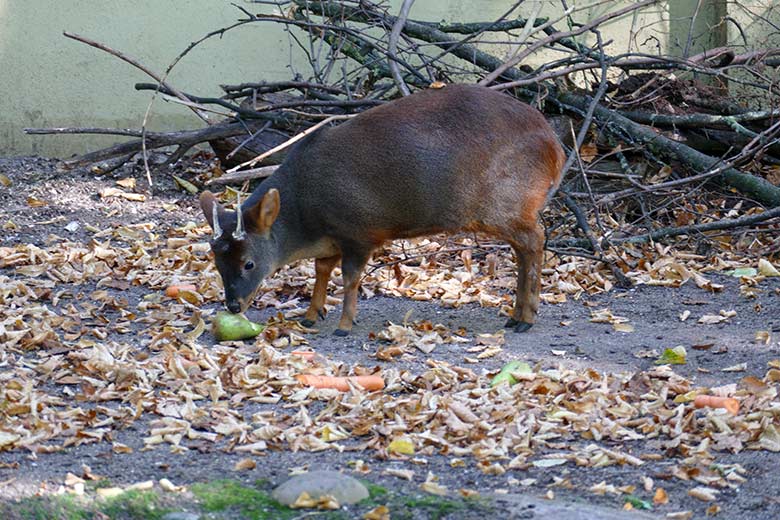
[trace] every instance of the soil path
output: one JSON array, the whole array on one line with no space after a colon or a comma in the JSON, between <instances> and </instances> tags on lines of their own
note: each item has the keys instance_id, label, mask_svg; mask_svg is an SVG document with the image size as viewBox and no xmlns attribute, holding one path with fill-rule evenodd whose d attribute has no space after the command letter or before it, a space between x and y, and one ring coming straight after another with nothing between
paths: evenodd
<instances>
[{"instance_id":1,"label":"soil path","mask_svg":"<svg viewBox=\"0 0 780 520\"><path fill-rule=\"evenodd\" d=\"M747 376L763 378L771 361L780 357L780 279L761 281L755 298L741 297L738 279L715 275L710 279L724 286L723 291L711 294L689 283L678 289L642 286L555 305L542 305L539 323L526 334L507 333L501 353L470 368L479 374L497 370L507 361L521 359L545 369L561 367L617 374L653 370L655 359L665 348L684 346L688 354L687 364L675 366L673 371L700 386L710 387L738 383ZM83 465L121 485L165 477L179 485L230 477L247 482L263 479L281 483L292 468L345 470L361 459L371 469L361 477L398 492L415 493L430 470L450 489L471 488L511 509L508 493L541 497L553 490L555 501L586 512L588 503L620 509L624 500L611 494L597 495L588 489L602 481L617 487L634 485L646 500L653 495L642 491L642 477L651 477L669 493L669 504L655 509L656 514L688 510L698 519L709 505L686 494L696 484L672 477L669 469L680 462L681 455L649 461L640 466L580 467L573 463L552 467L531 467L490 477L471 463L453 470L448 456L434 454L418 464L397 460L381 460L361 451L267 452L252 471L234 472L233 467L244 455L226 452L220 444L171 455L164 447L149 451L142 451L149 427L144 418L117 432L114 440L134 448L131 454L115 455L106 442L68 448L55 453L35 455L17 450L0 452L0 496L5 500L36 492L44 481L58 486L67 472L79 473ZM4 231L2 246L28 242L44 245L50 233L67 234L70 240L88 240L85 223L105 223L107 203L117 206L116 217L132 223L156 219L164 226L177 226L201 218L190 197L166 185L143 205L101 201L95 194L103 187L112 186L114 180L58 173L53 162L37 159L2 159L0 171L12 178L14 189L0 188L0 224L12 220L17 228ZM332 335L338 318L329 315L317 334L306 335L311 347L325 357L351 365L373 366L381 363L371 356L381 343L369 335L385 329L387 322L402 323L407 318L440 323L453 330L464 329L467 337L500 331L504 320L495 309L470 305L454 310L435 303L379 296L359 301L359 322L351 336L342 338ZM742 465L747 480L734 489L722 489L717 501L722 509L719 518L771 519L780 517L780 477L775 470L780 454L746 450L736 454L718 453L717 463ZM393 367L420 373L426 370L428 358L468 367L464 345L442 343L428 356L418 352L393 363ZM631 333L617 332L611 325L590 322L592 311L608 307L614 315L628 317L635 330ZM632 443L632 453L664 453L652 438ZM702 315L716 315L721 311L736 311L736 315L717 325L697 324ZM383 474L387 468L415 470L412 483ZM252 310L247 316L262 322L275 314L276 309ZM47 200L49 205L32 210L26 202L28 196ZM769 331L773 339L767 344L755 342L756 331ZM79 222L79 229L70 232L63 229L69 222ZM144 295L130 291L127 295L133 301ZM164 204L177 203L176 211L165 210ZM210 334L200 338L206 344L214 344ZM690 317L682 322L679 315L690 310ZM462 510L451 517L469 517ZM13 270L0 271L13 278ZM735 365L739 371L722 371Z\"/></svg>"}]
</instances>

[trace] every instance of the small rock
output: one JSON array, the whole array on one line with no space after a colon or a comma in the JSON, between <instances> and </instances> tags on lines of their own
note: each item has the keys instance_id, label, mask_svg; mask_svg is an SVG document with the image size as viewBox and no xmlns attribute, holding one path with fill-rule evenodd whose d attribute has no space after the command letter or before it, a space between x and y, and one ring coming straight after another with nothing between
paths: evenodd
<instances>
[{"instance_id":1,"label":"small rock","mask_svg":"<svg viewBox=\"0 0 780 520\"><path fill-rule=\"evenodd\" d=\"M354 478L336 471L314 471L294 476L276 488L272 493L273 498L284 505L293 505L301 494L305 492L315 499L327 495L334 497L340 504L353 504L369 497L368 491L364 485Z\"/></svg>"},{"instance_id":2,"label":"small rock","mask_svg":"<svg viewBox=\"0 0 780 520\"><path fill-rule=\"evenodd\" d=\"M194 513L183 511L178 512L171 512L164 515L161 520L200 520L200 515Z\"/></svg>"},{"instance_id":3,"label":"small rock","mask_svg":"<svg viewBox=\"0 0 780 520\"><path fill-rule=\"evenodd\" d=\"M77 231L78 230L80 226L79 222L73 221L72 221L66 225L65 228L67 231L72 232L72 233Z\"/></svg>"}]
</instances>

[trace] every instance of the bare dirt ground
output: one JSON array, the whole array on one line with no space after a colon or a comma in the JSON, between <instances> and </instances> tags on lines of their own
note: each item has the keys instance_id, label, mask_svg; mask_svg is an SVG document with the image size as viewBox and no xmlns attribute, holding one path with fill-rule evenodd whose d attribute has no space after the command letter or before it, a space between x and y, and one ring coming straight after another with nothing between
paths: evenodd
<instances>
[{"instance_id":1,"label":"bare dirt ground","mask_svg":"<svg viewBox=\"0 0 780 520\"><path fill-rule=\"evenodd\" d=\"M780 478L775 470L780 454L757 449L713 449L710 444L725 442L713 435L701 450L713 452L710 467L724 477L739 466L740 474L725 485L701 477L701 471L689 471L682 478L680 468L697 466L694 450L670 444L664 436L651 433L644 438L620 443L620 450L637 458L639 463L586 464L573 458L556 465L530 463L578 446L583 451L596 440L580 436L565 436L535 448L534 458L516 468L506 463L514 454L506 456L500 471L487 471L466 454L461 468L444 449L431 449L416 458L379 456L360 442L344 441L344 450L298 451L282 448L255 454L257 466L250 471L235 472L234 465L248 454L231 451L232 443L223 438L214 443L194 442L177 454L164 446L143 450L156 416L145 413L95 442L77 444L47 453L0 446L0 495L5 502L61 485L68 471L79 475L83 464L120 486L164 477L180 485L230 478L249 483L262 479L274 484L284 481L292 468L343 470L399 494L416 494L430 471L453 493L462 488L474 490L503 516L523 518L544 517L544 503L569 505L572 519L605 516L592 506L622 509L628 493L650 502L659 486L668 494L668 503L658 503L649 514L662 517L668 513L689 511L695 519L704 517L708 507L717 504L720 518L780 518ZM377 295L359 302L359 322L351 336L342 339L331 334L338 319L331 314L315 334L301 334L320 355L345 366L386 367L419 375L431 369L430 359L470 369L478 376L494 372L510 360L524 360L537 370L568 370L606 374L643 374L657 369L656 359L665 349L683 345L688 361L669 369L690 383L690 389L735 384L742 388L749 377L763 381L771 362L780 356L780 279L760 279L751 299L742 295L739 279L723 274L707 274L711 281L723 285L722 292L708 292L689 282L677 288L643 286L573 299L557 305L543 304L538 323L526 334L507 333L499 352L474 364L468 349L479 334L495 335L504 325L497 308L468 304L456 309L438 303ZM54 160L24 158L0 160L0 171L13 182L13 188L0 187L0 225L4 224L1 248L30 243L44 249L58 243L53 234L84 245L96 239L90 229L157 221L156 233L165 238L171 228L202 222L194 197L179 190L162 175L154 193L143 202L97 196L103 188L115 186L115 177L102 178L88 173L58 172ZM376 359L373 353L384 345L376 336L390 322L399 324L406 320L430 320L473 341L469 343L440 343L428 356L414 349L389 364ZM0 376L42 360L46 346L33 349L5 351ZM114 297L127 299L127 309L136 308L156 291L148 285L102 285ZM56 310L86 300L100 287L90 282L80 285L58 284L57 290L67 288L73 298L46 303ZM619 332L611 324L591 322L592 311L603 308L629 319L634 332ZM135 355L149 350L142 323L135 323L121 341L132 345ZM91 405L54 382L44 391L87 408ZM717 500L708 502L689 496L690 489L708 485L717 488ZM723 311L737 311L717 325L698 324L698 318ZM277 309L269 306L249 311L248 318L262 322L276 315ZM466 507L443 515L454 519L483 515ZM411 482L386 474L386 469L414 470ZM283 414L296 412L283 402L262 407ZM696 429L694 413L687 407L678 418ZM198 339L205 349L217 348L208 331ZM21 278L13 266L0 271L11 282ZM538 505L529 509L517 505L523 497L532 497ZM768 331L769 342L755 342L757 331ZM202 308L219 310L219 301L207 299ZM347 515L361 516L369 508L352 507ZM111 447L119 442L133 452L119 453ZM45 201L46 206L30 207L30 198ZM599 482L615 488L598 494ZM60 445L64 438L55 436L47 445ZM605 439L600 444L618 448L618 444ZM246 407L245 417L261 408ZM720 433L730 431L723 418ZM0 320L11 311L0 307ZM686 321L679 318L686 310L691 314ZM312 415L325 405L314 405Z\"/></svg>"}]
</instances>

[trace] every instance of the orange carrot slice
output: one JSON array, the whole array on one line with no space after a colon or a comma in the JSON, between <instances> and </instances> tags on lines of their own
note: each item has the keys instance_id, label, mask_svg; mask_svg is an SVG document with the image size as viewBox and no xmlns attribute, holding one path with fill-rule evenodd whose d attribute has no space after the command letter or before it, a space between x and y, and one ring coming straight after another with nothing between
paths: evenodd
<instances>
[{"instance_id":1,"label":"orange carrot slice","mask_svg":"<svg viewBox=\"0 0 780 520\"><path fill-rule=\"evenodd\" d=\"M335 389L341 391L348 391L350 382L369 391L382 390L385 385L383 378L375 375L342 377L307 374L300 374L295 376L298 381L304 384L318 388L322 388Z\"/></svg>"},{"instance_id":2,"label":"orange carrot slice","mask_svg":"<svg viewBox=\"0 0 780 520\"><path fill-rule=\"evenodd\" d=\"M724 397L708 395L697 395L694 400L694 404L695 408L701 408L705 407L714 408L723 408L733 415L737 414L739 410L739 403L736 399Z\"/></svg>"},{"instance_id":3,"label":"orange carrot slice","mask_svg":"<svg viewBox=\"0 0 780 520\"><path fill-rule=\"evenodd\" d=\"M198 288L194 285L190 284L173 284L165 289L165 295L172 298L177 298L180 292L181 291L185 291L196 292Z\"/></svg>"}]
</instances>

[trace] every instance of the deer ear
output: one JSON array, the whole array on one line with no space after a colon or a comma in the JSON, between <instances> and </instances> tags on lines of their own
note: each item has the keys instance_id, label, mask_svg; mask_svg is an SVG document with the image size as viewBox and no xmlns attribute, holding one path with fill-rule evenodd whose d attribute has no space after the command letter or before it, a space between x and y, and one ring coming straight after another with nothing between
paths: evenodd
<instances>
[{"instance_id":1,"label":"deer ear","mask_svg":"<svg viewBox=\"0 0 780 520\"><path fill-rule=\"evenodd\" d=\"M214 229L214 221L213 223L214 215L214 202L216 202L216 198L212 192L208 191L204 191L199 198L201 208L210 226Z\"/></svg>"},{"instance_id":2,"label":"deer ear","mask_svg":"<svg viewBox=\"0 0 780 520\"><path fill-rule=\"evenodd\" d=\"M251 220L254 224L255 228L261 233L267 233L278 216L280 209L280 196L277 189L270 189L262 198L259 202L247 210L247 220Z\"/></svg>"}]
</instances>

